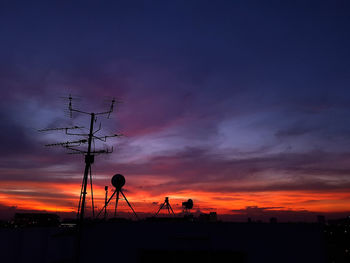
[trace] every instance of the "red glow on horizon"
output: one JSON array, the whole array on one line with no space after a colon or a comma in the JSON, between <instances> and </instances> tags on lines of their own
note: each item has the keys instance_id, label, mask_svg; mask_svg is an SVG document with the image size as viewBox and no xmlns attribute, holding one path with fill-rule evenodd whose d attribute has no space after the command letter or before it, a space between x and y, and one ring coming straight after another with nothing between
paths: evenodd
<instances>
[{"instance_id":1,"label":"red glow on horizon","mask_svg":"<svg viewBox=\"0 0 350 263\"><path fill-rule=\"evenodd\" d=\"M290 211L301 211L303 210L319 212L341 212L348 211L348 207L350 196L349 192L323 193L307 191L272 191L248 193L244 192L232 193L209 192L190 190L157 194L128 187L129 191L125 191L126 196L137 212L154 213L164 201L164 197L168 195L171 205L176 213L181 212L181 203L190 198L194 200L194 207L193 212L199 210L203 212L215 211L219 214L234 214L234 210L241 210L247 207L268 207L275 210ZM2 191L0 194L0 202L3 206L14 207L18 209L57 212L76 212L80 190L80 185L73 183L53 183L31 182L21 182L22 189L18 189L17 182L7 181L2 183ZM95 185L94 188L94 198L97 211L103 207L105 193L104 186ZM125 204L124 200L120 200L118 211L129 212L129 208ZM91 205L90 192L88 192L87 199L87 210L91 209ZM114 200L112 200L110 210L114 210ZM112 188L109 189L109 198L112 193Z\"/></svg>"}]
</instances>

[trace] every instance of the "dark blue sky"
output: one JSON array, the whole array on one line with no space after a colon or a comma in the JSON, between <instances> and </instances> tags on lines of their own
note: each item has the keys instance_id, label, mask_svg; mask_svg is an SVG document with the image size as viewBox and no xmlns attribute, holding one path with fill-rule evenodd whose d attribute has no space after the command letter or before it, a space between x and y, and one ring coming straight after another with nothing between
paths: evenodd
<instances>
[{"instance_id":1,"label":"dark blue sky","mask_svg":"<svg viewBox=\"0 0 350 263\"><path fill-rule=\"evenodd\" d=\"M194 194L202 209L212 205L218 193L225 195L221 208L238 212L246 206L281 207L285 210L345 211L350 199L350 151L350 120L350 52L350 4L344 1L102 1L2 1L0 5L0 51L1 123L0 131L2 150L0 180L6 185L0 189L1 202L4 206L15 205L26 197L40 196L44 198L49 193L29 183L34 182L80 182L81 159L68 157L60 150L45 149L42 145L56 139L54 133L44 137L35 131L40 128L65 126L78 122L85 124L82 118L71 120L64 115L65 103L60 97L70 93L83 97L76 105L88 110L102 110L105 96L115 96L124 101L111 121L102 123L108 132L122 132L128 136L113 142L117 148L113 155L96 163L96 183L102 186L110 175L119 170L131 179L130 190L140 202L168 194L180 199L186 194ZM22 195L18 195L14 181L32 187ZM62 203L61 207L75 207L73 195L72 200ZM299 194L294 201L288 197ZM230 202L235 195L238 200Z\"/></svg>"}]
</instances>

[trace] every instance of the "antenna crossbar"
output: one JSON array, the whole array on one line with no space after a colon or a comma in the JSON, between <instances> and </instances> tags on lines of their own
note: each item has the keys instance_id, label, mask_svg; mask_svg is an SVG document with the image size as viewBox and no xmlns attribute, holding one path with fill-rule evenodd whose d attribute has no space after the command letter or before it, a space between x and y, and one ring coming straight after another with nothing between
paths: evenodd
<instances>
[{"instance_id":1,"label":"antenna crossbar","mask_svg":"<svg viewBox=\"0 0 350 263\"><path fill-rule=\"evenodd\" d=\"M73 126L75 127L56 128L50 128L38 130L40 132L54 131L61 130L67 130L65 131L75 129L81 129L85 127Z\"/></svg>"},{"instance_id":2,"label":"antenna crossbar","mask_svg":"<svg viewBox=\"0 0 350 263\"><path fill-rule=\"evenodd\" d=\"M45 146L62 146L66 147L67 145L74 144L79 146L80 145L87 142L87 140L85 139L81 139L83 140L72 141L62 142L50 144L46 144Z\"/></svg>"}]
</instances>

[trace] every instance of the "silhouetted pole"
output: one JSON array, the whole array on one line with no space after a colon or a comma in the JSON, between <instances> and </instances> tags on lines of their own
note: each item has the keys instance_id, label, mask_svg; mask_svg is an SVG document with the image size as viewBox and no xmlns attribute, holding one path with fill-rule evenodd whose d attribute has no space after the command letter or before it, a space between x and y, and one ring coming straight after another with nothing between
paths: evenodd
<instances>
[{"instance_id":1,"label":"silhouetted pole","mask_svg":"<svg viewBox=\"0 0 350 263\"><path fill-rule=\"evenodd\" d=\"M105 206L104 217L105 221L107 217L107 205L106 207L108 196L108 186L105 186Z\"/></svg>"},{"instance_id":2,"label":"silhouetted pole","mask_svg":"<svg viewBox=\"0 0 350 263\"><path fill-rule=\"evenodd\" d=\"M90 179L91 193L92 209L92 217L95 218L95 214L94 210L95 212L94 207L95 209L94 203L93 188L92 175L91 166L90 164L89 172L90 170L89 176L90 174Z\"/></svg>"},{"instance_id":3,"label":"silhouetted pole","mask_svg":"<svg viewBox=\"0 0 350 263\"><path fill-rule=\"evenodd\" d=\"M131 209L137 219L139 219L137 215L137 214L133 208L124 194L122 190L120 190L120 191L128 205Z\"/></svg>"},{"instance_id":4,"label":"silhouetted pole","mask_svg":"<svg viewBox=\"0 0 350 263\"><path fill-rule=\"evenodd\" d=\"M119 190L117 190L116 201L115 206L114 217L116 217L118 203L119 197Z\"/></svg>"},{"instance_id":5,"label":"silhouetted pole","mask_svg":"<svg viewBox=\"0 0 350 263\"><path fill-rule=\"evenodd\" d=\"M86 155L85 156L85 169L84 174L83 183L82 200L80 210L80 214L78 209L78 212L80 217L79 218L79 223L81 224L83 222L84 216L86 192L88 178L89 172L90 167L93 162L93 156L95 155L91 155L91 145L93 133L93 126L95 118L95 114L93 113L89 114L91 115L90 130L88 140L88 150Z\"/></svg>"}]
</instances>

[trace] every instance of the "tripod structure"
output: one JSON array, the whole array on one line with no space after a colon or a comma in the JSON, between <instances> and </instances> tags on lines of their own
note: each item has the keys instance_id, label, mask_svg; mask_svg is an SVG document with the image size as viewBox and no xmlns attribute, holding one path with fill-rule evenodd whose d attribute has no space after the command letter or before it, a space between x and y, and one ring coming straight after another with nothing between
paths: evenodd
<instances>
[{"instance_id":1,"label":"tripod structure","mask_svg":"<svg viewBox=\"0 0 350 263\"><path fill-rule=\"evenodd\" d=\"M122 188L125 184L125 180L124 176L120 174L115 174L117 175L114 175L111 181L113 186L116 188L112 195L111 196L100 211L97 216L98 218L102 211L105 211L105 217L106 219L106 215L107 207L110 202L114 196L115 195L116 195L116 199L114 215L115 217L117 212L117 207L119 199L119 194L121 194L124 198L130 208L137 219L138 219L138 217L135 211L129 202L122 190Z\"/></svg>"},{"instance_id":2,"label":"tripod structure","mask_svg":"<svg viewBox=\"0 0 350 263\"><path fill-rule=\"evenodd\" d=\"M162 208L167 209L168 213L168 214L172 214L170 213L170 209L172 213L174 216L175 214L169 202L169 198L167 197L165 197L165 201L164 202L160 207L156 214L155 215L156 217Z\"/></svg>"}]
</instances>

